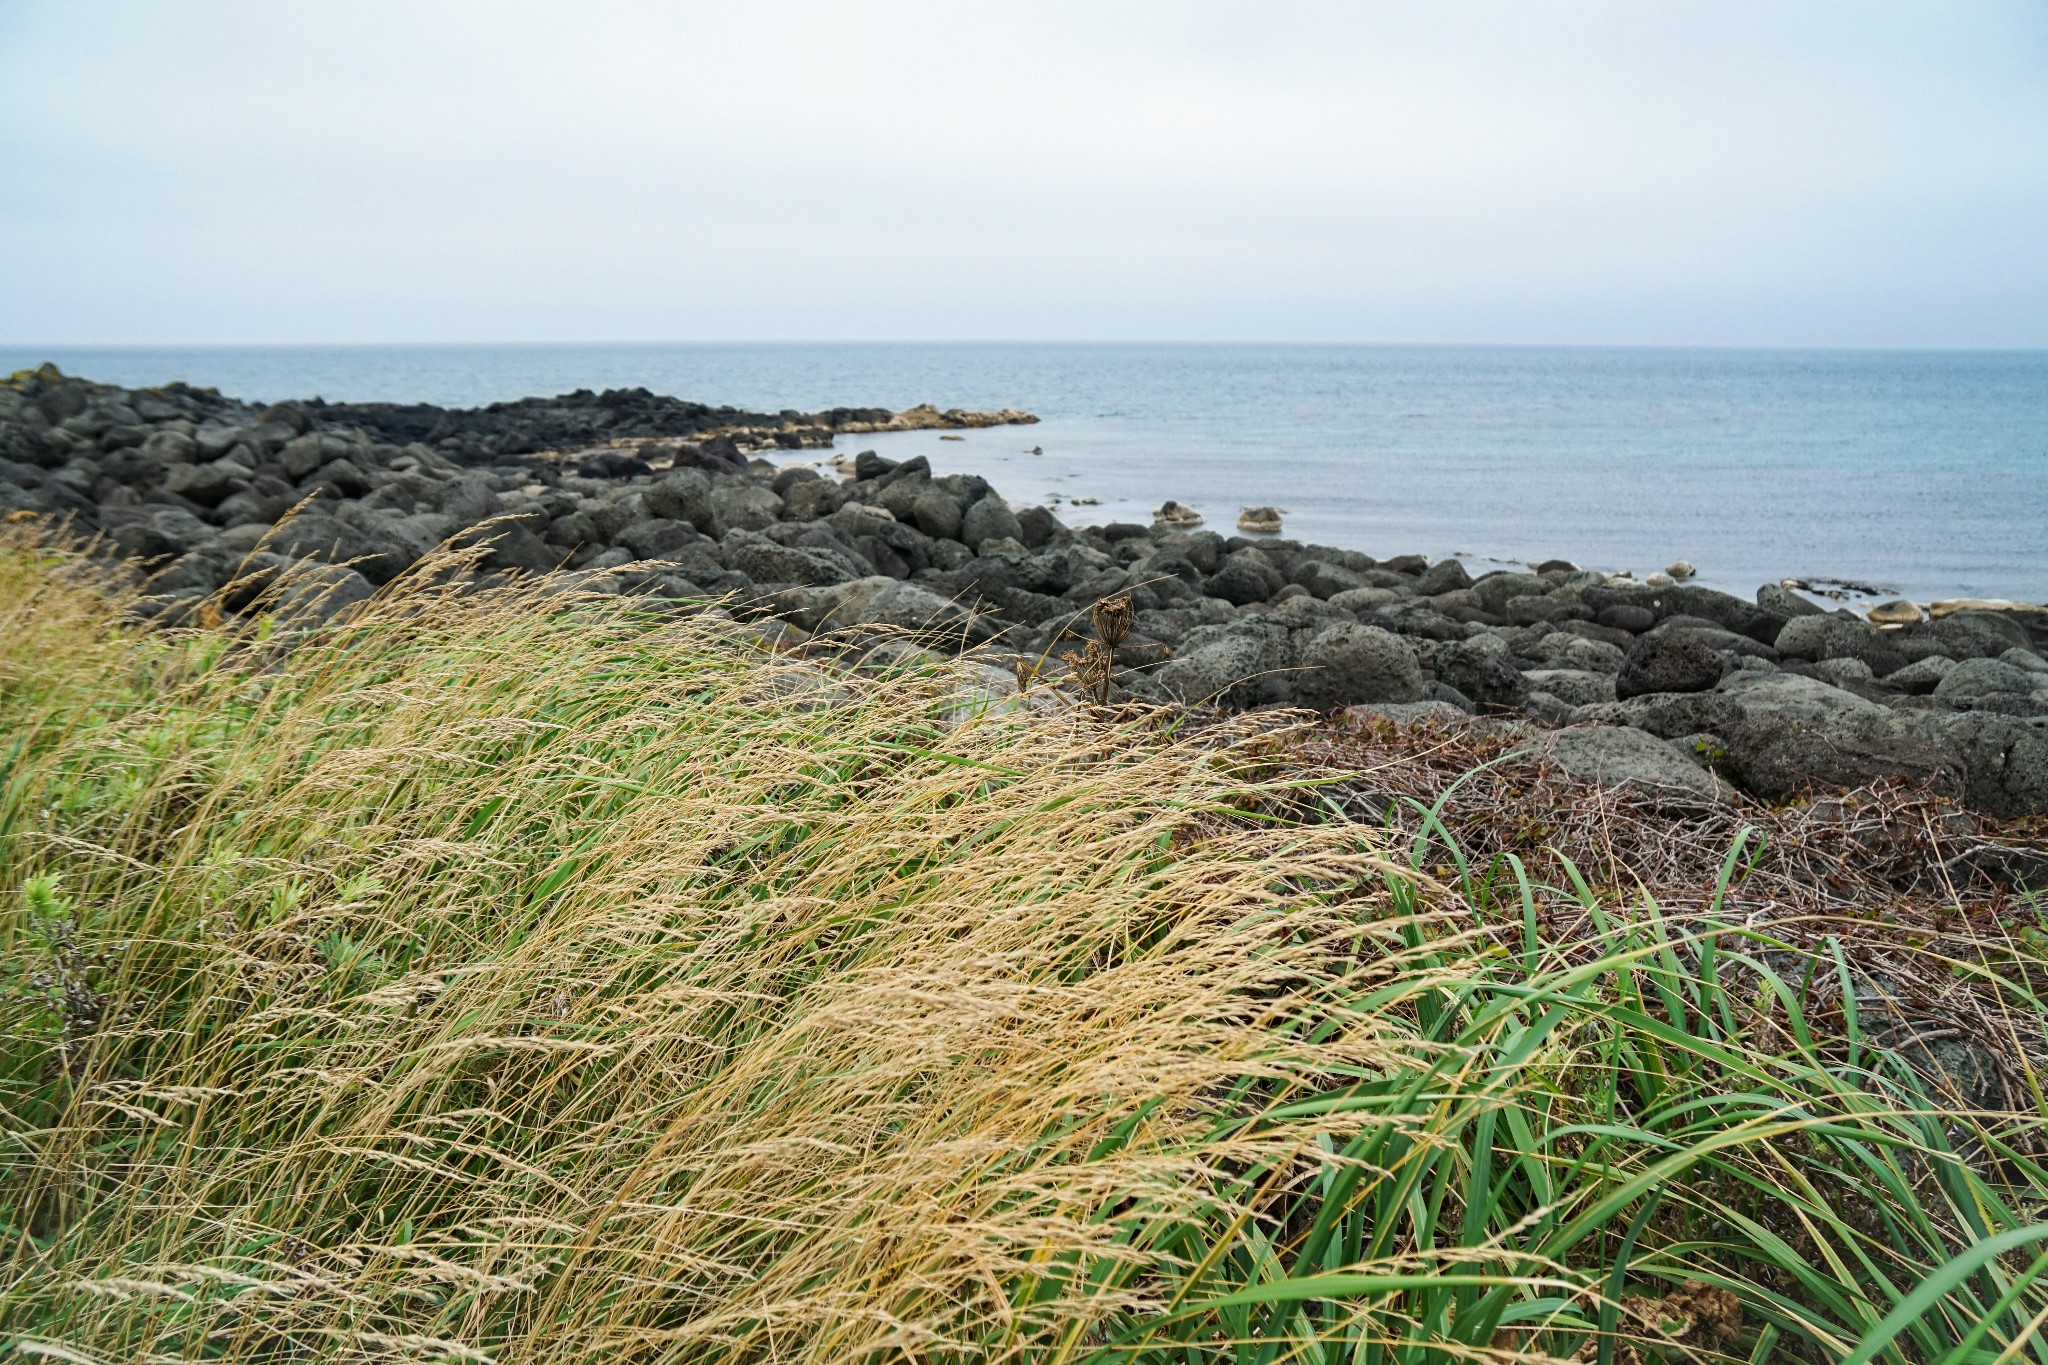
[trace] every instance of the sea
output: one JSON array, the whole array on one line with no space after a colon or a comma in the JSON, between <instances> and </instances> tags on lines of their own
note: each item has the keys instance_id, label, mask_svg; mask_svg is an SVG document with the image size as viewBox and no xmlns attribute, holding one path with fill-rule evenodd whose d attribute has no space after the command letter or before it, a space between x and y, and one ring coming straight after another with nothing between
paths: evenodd
<instances>
[{"instance_id":1,"label":"sea","mask_svg":"<svg viewBox=\"0 0 2048 1365\"><path fill-rule=\"evenodd\" d=\"M1996 597L2048 603L2048 351L1877 351L1209 344L893 343L89 347L0 347L0 373L52 360L67 372L133 387L181 380L252 400L421 401L454 406L625 386L766 412L840 406L1023 407L1043 419L1030 427L840 437L840 451L929 457L936 471L980 473L1013 501L1052 505L1067 523L1143 522L1168 498L1192 507L1227 535L1245 506L1280 508L1288 537L1389 555L1466 556L1475 572L1554 559L1642 576L1682 559L1697 567L1700 582L1744 594L1787 577L1915 598Z\"/></svg>"}]
</instances>

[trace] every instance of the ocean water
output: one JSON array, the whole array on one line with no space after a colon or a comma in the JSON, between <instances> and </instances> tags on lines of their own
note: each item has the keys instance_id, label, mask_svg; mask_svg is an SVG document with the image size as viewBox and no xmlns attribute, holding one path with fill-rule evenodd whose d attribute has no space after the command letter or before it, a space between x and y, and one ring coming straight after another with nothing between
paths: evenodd
<instances>
[{"instance_id":1,"label":"ocean water","mask_svg":"<svg viewBox=\"0 0 2048 1365\"><path fill-rule=\"evenodd\" d=\"M1055 502L1067 522L1144 521L1168 497L1192 506L1227 535L1244 505L1283 508L1288 536L1390 554L1470 555L1476 568L1554 558L1641 575L1682 557L1699 566L1702 581L1743 593L1786 576L1855 580L1914 597L1996 596L2048 602L2048 352L1879 352L1356 346L873 343L165 348L0 348L0 371L53 359L67 371L133 386L181 379L252 399L398 400L470 405L579 388L630 386L771 412L838 405L1024 407L1044 418L1039 426L972 431L956 442L928 432L841 438L840 449L928 455L938 470L981 473L1015 501Z\"/></svg>"}]
</instances>

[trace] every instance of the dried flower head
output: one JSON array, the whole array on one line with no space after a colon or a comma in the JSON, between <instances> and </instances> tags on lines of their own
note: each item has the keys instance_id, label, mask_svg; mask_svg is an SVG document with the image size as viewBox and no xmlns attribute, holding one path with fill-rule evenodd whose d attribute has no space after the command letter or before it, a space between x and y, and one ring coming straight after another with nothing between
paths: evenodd
<instances>
[{"instance_id":1,"label":"dried flower head","mask_svg":"<svg viewBox=\"0 0 2048 1365\"><path fill-rule=\"evenodd\" d=\"M1112 650L1127 638L1134 622L1135 611L1131 596L1122 595L1099 601L1092 610L1091 617L1097 637Z\"/></svg>"}]
</instances>

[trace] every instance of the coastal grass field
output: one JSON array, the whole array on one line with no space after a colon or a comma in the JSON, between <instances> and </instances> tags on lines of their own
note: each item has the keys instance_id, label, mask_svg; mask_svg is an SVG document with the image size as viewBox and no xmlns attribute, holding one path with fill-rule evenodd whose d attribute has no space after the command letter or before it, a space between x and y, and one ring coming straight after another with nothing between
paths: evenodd
<instances>
[{"instance_id":1,"label":"coastal grass field","mask_svg":"<svg viewBox=\"0 0 2048 1365\"><path fill-rule=\"evenodd\" d=\"M10 527L0 564L0 1347L55 1361L1282 1361L1673 1360L1965 1362L2048 1360L2048 1183L2036 1076L2042 965L2024 935L1957 936L1982 918L1976 892L1883 894L1848 871L1835 919L1778 926L1734 906L1793 828L1725 831L1702 876L1649 849L1636 826L1581 821L1569 857L1494 768L1461 782L1493 802L1496 851L1447 825L1450 795L1361 822L1306 725L1085 707L976 705L947 667L860 674L765 650L741 627L532 584L464 590L404 579L344 622L315 630L126 628L121 589ZM2012 1105L1969 1111L1859 1017L1848 982L1875 934L1893 976L1945 983L2013 1033Z\"/></svg>"}]
</instances>

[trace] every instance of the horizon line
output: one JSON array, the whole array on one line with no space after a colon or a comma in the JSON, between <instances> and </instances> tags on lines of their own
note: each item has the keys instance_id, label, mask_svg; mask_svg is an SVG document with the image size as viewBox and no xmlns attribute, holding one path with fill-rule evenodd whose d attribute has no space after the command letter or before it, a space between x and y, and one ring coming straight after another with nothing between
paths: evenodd
<instances>
[{"instance_id":1,"label":"horizon line","mask_svg":"<svg viewBox=\"0 0 2048 1365\"><path fill-rule=\"evenodd\" d=\"M742 338L433 340L335 341L164 341L24 342L0 340L0 351L68 351L326 350L589 347L594 348L667 347L789 347L816 346L887 347L1061 346L1066 347L1273 347L1277 348L1561 350L1612 351L1725 351L1913 353L2035 353L2048 351L2048 344L1912 344L1872 343L1510 341L1414 341L1235 338Z\"/></svg>"}]
</instances>

